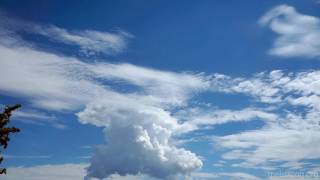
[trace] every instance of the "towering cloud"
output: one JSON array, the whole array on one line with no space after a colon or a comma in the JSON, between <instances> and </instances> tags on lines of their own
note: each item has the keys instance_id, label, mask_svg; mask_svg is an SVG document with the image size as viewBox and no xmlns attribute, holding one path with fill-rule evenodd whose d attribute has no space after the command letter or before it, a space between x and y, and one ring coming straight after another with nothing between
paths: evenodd
<instances>
[{"instance_id":1,"label":"towering cloud","mask_svg":"<svg viewBox=\"0 0 320 180\"><path fill-rule=\"evenodd\" d=\"M178 148L171 142L173 134L180 129L176 119L171 116L170 113L161 108L145 104L138 99L125 97L106 97L95 102L89 104L84 111L78 114L81 122L92 122L97 125L105 127L106 145L98 147L96 153L92 159L88 172L90 177L104 178L116 173L122 175L144 173L162 179L172 179L180 175L187 174L196 169L202 166L201 160L193 153L182 148Z\"/></svg>"}]
</instances>

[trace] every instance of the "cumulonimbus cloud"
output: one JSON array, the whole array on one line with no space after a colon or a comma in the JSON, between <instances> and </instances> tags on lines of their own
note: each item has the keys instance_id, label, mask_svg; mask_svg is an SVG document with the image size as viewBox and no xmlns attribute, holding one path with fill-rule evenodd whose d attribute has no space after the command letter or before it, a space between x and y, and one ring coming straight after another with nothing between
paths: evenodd
<instances>
[{"instance_id":1,"label":"cumulonimbus cloud","mask_svg":"<svg viewBox=\"0 0 320 180\"><path fill-rule=\"evenodd\" d=\"M176 130L177 132L180 126L175 118L171 117L170 112L166 111L161 108L146 105L137 99L120 98L114 101L112 97L107 97L103 99L93 102L87 106L83 112L77 113L81 122L94 122L105 127L105 133L107 144L98 148L96 153L91 160L91 164L88 171L90 177L104 178L116 173L122 175L143 173L155 177L162 179L171 179L177 176L186 174L202 166L202 162L197 155L187 150L174 146L172 142L172 137Z\"/></svg>"}]
</instances>

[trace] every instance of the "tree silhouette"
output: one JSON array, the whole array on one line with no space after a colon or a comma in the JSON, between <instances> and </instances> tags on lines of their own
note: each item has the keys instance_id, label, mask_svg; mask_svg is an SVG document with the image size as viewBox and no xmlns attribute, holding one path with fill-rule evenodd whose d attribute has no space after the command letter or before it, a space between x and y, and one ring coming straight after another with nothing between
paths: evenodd
<instances>
[{"instance_id":1,"label":"tree silhouette","mask_svg":"<svg viewBox=\"0 0 320 180\"><path fill-rule=\"evenodd\" d=\"M10 140L9 136L11 132L12 133L20 132L20 129L15 127L7 127L8 123L10 122L10 118L12 114L13 111L21 107L21 106L22 105L18 104L14 106L7 106L5 107L3 112L0 115L0 148L2 145L4 149L6 149ZM6 174L6 169L4 168L0 168L0 174ZM0 164L1 164L4 158L0 154Z\"/></svg>"}]
</instances>

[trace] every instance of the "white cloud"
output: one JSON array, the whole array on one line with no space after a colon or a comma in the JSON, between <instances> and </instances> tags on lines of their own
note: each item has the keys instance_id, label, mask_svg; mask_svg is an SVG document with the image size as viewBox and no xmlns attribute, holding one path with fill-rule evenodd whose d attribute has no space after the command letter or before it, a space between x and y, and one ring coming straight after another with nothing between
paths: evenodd
<instances>
[{"instance_id":1,"label":"white cloud","mask_svg":"<svg viewBox=\"0 0 320 180\"><path fill-rule=\"evenodd\" d=\"M121 176L117 174L114 174L104 180L158 180L160 179L156 179L149 176L140 174L138 175L131 175Z\"/></svg>"},{"instance_id":2,"label":"white cloud","mask_svg":"<svg viewBox=\"0 0 320 180\"><path fill-rule=\"evenodd\" d=\"M230 122L248 121L257 120L270 121L274 121L278 118L277 114L263 111L258 109L252 108L247 108L239 110L219 109L215 109L203 110L200 108L189 108L191 109L181 110L174 115L181 121L182 120L186 122L182 124L183 127L182 132L186 132L199 129L200 126L206 125L210 125L210 126L222 124Z\"/></svg>"},{"instance_id":3,"label":"white cloud","mask_svg":"<svg viewBox=\"0 0 320 180\"><path fill-rule=\"evenodd\" d=\"M4 12L0 12L0 36L5 36L6 42L13 43L17 43L17 37L10 37L12 36L16 36L22 32L37 35L43 36L49 40L55 42L78 47L81 53L88 56L99 54L106 54L111 55L119 53L125 50L127 46L128 42L128 38L133 36L124 31L120 30L113 32L106 32L94 30L72 30L72 31L65 29L52 25L43 25L12 18L8 17ZM22 38L18 36L18 44L24 42Z\"/></svg>"},{"instance_id":4,"label":"white cloud","mask_svg":"<svg viewBox=\"0 0 320 180\"><path fill-rule=\"evenodd\" d=\"M1 180L43 180L78 180L85 179L86 171L88 164L58 164L54 165L48 164L50 165L43 165L27 167L11 167L7 168L7 174L1 176ZM116 174L112 174L109 178L105 178L104 180L158 180L153 178L146 175L141 174L134 176L135 175L120 176ZM89 180L97 180L96 178L92 178Z\"/></svg>"},{"instance_id":5,"label":"white cloud","mask_svg":"<svg viewBox=\"0 0 320 180\"><path fill-rule=\"evenodd\" d=\"M248 95L254 98L257 102L270 104L274 104L279 105L287 103L294 105L315 105L312 107L316 107L320 93L319 89L320 87L320 71L316 70L312 70L308 71L293 73L286 73L280 70L275 70L270 72L264 72L253 75L253 77L246 78L240 77L233 78L228 76L222 75L216 75L215 78L211 79L211 90L220 92L229 93L240 93Z\"/></svg>"},{"instance_id":6,"label":"white cloud","mask_svg":"<svg viewBox=\"0 0 320 180\"><path fill-rule=\"evenodd\" d=\"M287 168L291 170L296 170L304 168L306 166L311 165L311 163L302 162L294 161L289 161L291 162L287 162L280 165L280 167Z\"/></svg>"},{"instance_id":7,"label":"white cloud","mask_svg":"<svg viewBox=\"0 0 320 180\"><path fill-rule=\"evenodd\" d=\"M172 135L178 130L180 125L177 123L177 119L173 118L170 113L158 107L154 107L151 105L147 105L142 101L138 99L132 99L125 97L117 97L113 96L104 98L87 105L86 109L78 114L81 123L93 123L100 126L106 127L105 134L107 141L107 145L98 147L97 151L91 160L91 164L88 170L89 176L93 177L102 178L107 177L115 173L122 175L144 173L162 179L171 179L178 175L186 174L202 166L201 160L193 153L182 148L176 148L172 142ZM126 166L122 166L125 162Z\"/></svg>"},{"instance_id":8,"label":"white cloud","mask_svg":"<svg viewBox=\"0 0 320 180\"><path fill-rule=\"evenodd\" d=\"M63 129L68 127L61 122L57 121L59 120L53 115L49 115L40 111L36 110L17 110L13 115L12 120L16 120L25 123L27 123L41 125L49 124L56 128L58 128Z\"/></svg>"},{"instance_id":9,"label":"white cloud","mask_svg":"<svg viewBox=\"0 0 320 180\"><path fill-rule=\"evenodd\" d=\"M218 173L214 173L202 172L195 172L190 176L192 176L194 180L198 180L209 179L215 179L219 177Z\"/></svg>"},{"instance_id":10,"label":"white cloud","mask_svg":"<svg viewBox=\"0 0 320 180\"><path fill-rule=\"evenodd\" d=\"M265 108L266 111L277 115L264 122L268 123L261 129L254 130L220 137L215 137L214 140L219 147L230 149L230 151L224 154L223 158L229 160L242 160L243 162L239 164L235 164L236 166L252 168L260 167L265 169L277 167L280 163L284 162L291 166L290 168L294 168L298 167L293 163L304 160L320 158L318 154L320 150L319 141L320 143L319 132L320 128L319 123L319 116L320 118L319 107L319 71L310 71L295 73L285 73L279 70L268 73L266 72L257 74L251 78L233 78L225 76L218 82L226 85L212 90L222 91L228 93L243 93L252 97ZM282 101L275 101L265 100L269 98L280 99ZM239 88L242 83L248 84L243 88ZM266 93L265 91L274 93ZM285 155L290 153L290 156ZM222 82L227 81L227 83Z\"/></svg>"},{"instance_id":11,"label":"white cloud","mask_svg":"<svg viewBox=\"0 0 320 180\"><path fill-rule=\"evenodd\" d=\"M262 179L258 177L247 173L237 172L233 172L231 173L219 173L220 176L224 176L228 177L232 180L258 180Z\"/></svg>"},{"instance_id":12,"label":"white cloud","mask_svg":"<svg viewBox=\"0 0 320 180\"><path fill-rule=\"evenodd\" d=\"M220 92L229 93L241 93L246 94L253 97L258 101L268 103L280 103L282 100L280 95L279 97L279 92L281 88L281 85L287 83L290 79L287 77L282 77L283 72L276 70L268 74L264 73L259 73L247 78L239 77L234 78L226 75L219 74L215 74L211 80L211 90Z\"/></svg>"},{"instance_id":13,"label":"white cloud","mask_svg":"<svg viewBox=\"0 0 320 180\"><path fill-rule=\"evenodd\" d=\"M5 94L9 94L18 96L29 97L34 106L51 109L71 109L78 108L99 92L104 90L97 83L91 82L84 76L85 64L73 58L70 58L59 56L25 47L8 46L0 45L0 53L2 57L0 69L0 76L5 78L0 78L0 85L1 91Z\"/></svg>"},{"instance_id":14,"label":"white cloud","mask_svg":"<svg viewBox=\"0 0 320 180\"><path fill-rule=\"evenodd\" d=\"M244 132L239 134L237 134L220 137L216 139L219 145L225 148L231 148L231 151L223 155L223 158L228 160L241 159L246 161L253 166L268 164L270 162L282 162L286 161L288 162L297 161L305 159L316 159L320 158L319 153L320 147L318 144L320 141L319 135L319 130L292 130L284 128L265 128L267 129ZM290 156L286 155L290 153Z\"/></svg>"},{"instance_id":15,"label":"white cloud","mask_svg":"<svg viewBox=\"0 0 320 180\"><path fill-rule=\"evenodd\" d=\"M320 20L318 17L302 14L296 11L295 8L287 5L281 5L274 8L265 14L259 21L261 25L270 27L270 29L279 35L274 44L274 47L270 50L270 54L282 57L299 57L314 58L320 56Z\"/></svg>"},{"instance_id":16,"label":"white cloud","mask_svg":"<svg viewBox=\"0 0 320 180\"><path fill-rule=\"evenodd\" d=\"M192 173L192 178L195 180L199 180L216 179L226 178L233 180L258 180L262 179L258 177L250 174L239 172L220 172L214 173L198 172L194 172L196 173Z\"/></svg>"},{"instance_id":17,"label":"white cloud","mask_svg":"<svg viewBox=\"0 0 320 180\"><path fill-rule=\"evenodd\" d=\"M106 86L95 80L97 78L112 81L116 79L123 83L136 85L143 89L141 98L157 103L168 105L181 105L195 92L202 90L208 85L201 75L195 75L182 73L162 72L150 69L127 64L90 64L82 62L75 58L61 56L27 47L0 45L0 53L3 59L1 62L0 73L1 77L7 77L0 80L0 87L3 92L13 94L30 98L35 106L50 109L77 109L81 107L92 99L105 93L114 93Z\"/></svg>"},{"instance_id":18,"label":"white cloud","mask_svg":"<svg viewBox=\"0 0 320 180\"><path fill-rule=\"evenodd\" d=\"M70 31L52 25L50 26L41 26L33 24L28 32L38 34L46 37L54 41L60 42L66 44L79 46L81 52L88 56L93 55L97 53L112 54L120 53L126 48L127 44L127 38L131 36L127 32L121 31L114 33L97 31L93 30L75 31Z\"/></svg>"},{"instance_id":19,"label":"white cloud","mask_svg":"<svg viewBox=\"0 0 320 180\"><path fill-rule=\"evenodd\" d=\"M150 95L153 100L170 105L183 105L194 93L202 91L209 87L209 78L200 74L184 73L180 73L165 71L156 70L154 69L141 67L130 64L120 64L100 63L90 68L95 74L98 77L115 81L120 81L130 83L139 87L142 87L145 92Z\"/></svg>"},{"instance_id":20,"label":"white cloud","mask_svg":"<svg viewBox=\"0 0 320 180\"><path fill-rule=\"evenodd\" d=\"M31 155L4 155L4 159L47 159L52 157L48 155L35 155L37 156Z\"/></svg>"},{"instance_id":21,"label":"white cloud","mask_svg":"<svg viewBox=\"0 0 320 180\"><path fill-rule=\"evenodd\" d=\"M23 118L38 119L44 120L49 119L49 120L51 119L55 119L56 117L52 115L51 116L41 112L35 111L16 111L14 115L13 113L13 117L19 118Z\"/></svg>"},{"instance_id":22,"label":"white cloud","mask_svg":"<svg viewBox=\"0 0 320 180\"><path fill-rule=\"evenodd\" d=\"M2 175L1 178L3 180L22 180L20 179L27 180L58 180L56 179L63 180L78 180L82 179L85 175L85 170L86 164L63 164L59 165L45 165L29 167L11 167L7 169L7 175Z\"/></svg>"}]
</instances>

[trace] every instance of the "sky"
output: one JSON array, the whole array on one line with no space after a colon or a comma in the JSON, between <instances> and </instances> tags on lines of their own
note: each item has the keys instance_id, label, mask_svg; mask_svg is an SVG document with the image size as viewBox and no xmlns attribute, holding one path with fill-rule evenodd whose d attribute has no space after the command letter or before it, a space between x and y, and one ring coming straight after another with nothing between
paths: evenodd
<instances>
[{"instance_id":1,"label":"sky","mask_svg":"<svg viewBox=\"0 0 320 180\"><path fill-rule=\"evenodd\" d=\"M5 159L0 166L8 168L8 174L0 178L6 180L93 180L97 179L112 180L166 180L255 179L320 179L320 2L316 0L222 1L203 0L199 1L114 0L80 1L35 1L1 0L0 8L0 106L20 103L23 107L14 113L11 124L21 129L20 133L12 135L8 148L1 151Z\"/></svg>"}]
</instances>

